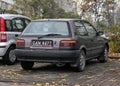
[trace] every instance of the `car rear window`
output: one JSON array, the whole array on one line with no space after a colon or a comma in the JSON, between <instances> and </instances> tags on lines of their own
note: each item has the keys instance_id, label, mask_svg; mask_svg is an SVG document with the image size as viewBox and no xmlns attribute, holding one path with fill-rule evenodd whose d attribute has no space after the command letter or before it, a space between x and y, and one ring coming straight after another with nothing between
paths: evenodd
<instances>
[{"instance_id":1,"label":"car rear window","mask_svg":"<svg viewBox=\"0 0 120 86\"><path fill-rule=\"evenodd\" d=\"M69 30L68 23L66 22L60 22L52 21L54 22L48 21L41 21L43 22L39 21L33 21L35 22L31 22L23 32L23 35L40 35L55 34L60 34L62 36L69 36Z\"/></svg>"}]
</instances>

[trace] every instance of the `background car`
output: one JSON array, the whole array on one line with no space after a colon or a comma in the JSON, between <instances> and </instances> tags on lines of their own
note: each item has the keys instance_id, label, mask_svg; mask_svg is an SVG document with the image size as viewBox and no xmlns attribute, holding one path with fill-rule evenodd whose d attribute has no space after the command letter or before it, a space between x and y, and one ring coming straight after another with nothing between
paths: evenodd
<instances>
[{"instance_id":1,"label":"background car","mask_svg":"<svg viewBox=\"0 0 120 86\"><path fill-rule=\"evenodd\" d=\"M17 43L17 47L15 51L15 53L21 63L22 68L26 70L31 69L33 66L34 62L43 62L59 64L65 64L67 63L74 67L78 71L83 71L85 67L86 61L87 60L93 59L97 58L100 62L106 62L107 60L109 47L108 42L105 38L101 37L102 33L101 35L102 32L97 32L95 28L88 22L83 20L75 19L47 19L43 20L40 20L32 21L28 26L23 32L21 36L18 38Z\"/></svg>"},{"instance_id":2,"label":"background car","mask_svg":"<svg viewBox=\"0 0 120 86\"><path fill-rule=\"evenodd\" d=\"M16 60L16 57L14 53L14 49L16 48L16 40L17 38L21 33L24 29L29 23L31 21L30 18L26 17L26 16L11 14L0 14L0 59L4 61L4 63L9 64L14 64Z\"/></svg>"}]
</instances>

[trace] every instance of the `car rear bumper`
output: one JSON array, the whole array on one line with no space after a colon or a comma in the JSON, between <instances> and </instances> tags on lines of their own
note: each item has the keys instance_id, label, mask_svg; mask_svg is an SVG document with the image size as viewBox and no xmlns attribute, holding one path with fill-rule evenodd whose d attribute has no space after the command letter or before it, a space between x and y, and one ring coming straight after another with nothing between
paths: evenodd
<instances>
[{"instance_id":1,"label":"car rear bumper","mask_svg":"<svg viewBox=\"0 0 120 86\"><path fill-rule=\"evenodd\" d=\"M15 53L19 61L29 61L44 62L51 62L49 63L54 62L76 62L78 55L79 57L79 52L81 51L77 50L25 50L21 49L23 50L19 49L17 49L16 48Z\"/></svg>"}]
</instances>

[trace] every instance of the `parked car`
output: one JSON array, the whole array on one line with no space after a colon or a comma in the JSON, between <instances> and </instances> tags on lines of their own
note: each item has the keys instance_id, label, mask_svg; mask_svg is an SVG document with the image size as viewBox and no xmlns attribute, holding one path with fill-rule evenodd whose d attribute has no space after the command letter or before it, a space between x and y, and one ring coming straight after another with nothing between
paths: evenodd
<instances>
[{"instance_id":1,"label":"parked car","mask_svg":"<svg viewBox=\"0 0 120 86\"><path fill-rule=\"evenodd\" d=\"M109 48L108 41L104 38L100 36L102 32L97 32L95 28L88 22L84 20L74 19L43 19L45 20L40 20L32 21L28 26L23 32L17 41L17 47L15 51L15 53L19 60L23 69L28 70L33 68L34 62L43 62L59 64L64 64L68 63L78 71L83 71L85 68L86 60L94 59L96 58L101 62L106 62L108 57L108 52Z\"/></svg>"},{"instance_id":2,"label":"parked car","mask_svg":"<svg viewBox=\"0 0 120 86\"><path fill-rule=\"evenodd\" d=\"M15 52L14 54L14 50L16 47L16 40L17 38L21 33L24 29L29 23L31 21L28 17L20 15L10 14L0 14L0 60L3 60L5 64L11 65L15 63L16 59Z\"/></svg>"}]
</instances>

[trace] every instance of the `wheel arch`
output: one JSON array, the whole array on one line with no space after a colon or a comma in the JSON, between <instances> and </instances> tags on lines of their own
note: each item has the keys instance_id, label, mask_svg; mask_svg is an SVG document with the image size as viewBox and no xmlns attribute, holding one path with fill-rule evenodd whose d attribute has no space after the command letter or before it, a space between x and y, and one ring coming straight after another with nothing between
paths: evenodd
<instances>
[{"instance_id":1,"label":"wheel arch","mask_svg":"<svg viewBox=\"0 0 120 86\"><path fill-rule=\"evenodd\" d=\"M10 47L12 47L16 48L16 44L11 44Z\"/></svg>"},{"instance_id":2,"label":"wheel arch","mask_svg":"<svg viewBox=\"0 0 120 86\"><path fill-rule=\"evenodd\" d=\"M82 49L87 57L87 50L86 46L82 45L80 48L80 52Z\"/></svg>"},{"instance_id":3,"label":"wheel arch","mask_svg":"<svg viewBox=\"0 0 120 86\"><path fill-rule=\"evenodd\" d=\"M3 57L5 55L10 47L12 47L16 48L16 44L14 43L10 43L12 44L7 45L3 54Z\"/></svg>"},{"instance_id":4,"label":"wheel arch","mask_svg":"<svg viewBox=\"0 0 120 86\"><path fill-rule=\"evenodd\" d=\"M107 47L108 49L109 52L109 45L108 43L105 43L105 47Z\"/></svg>"}]
</instances>

